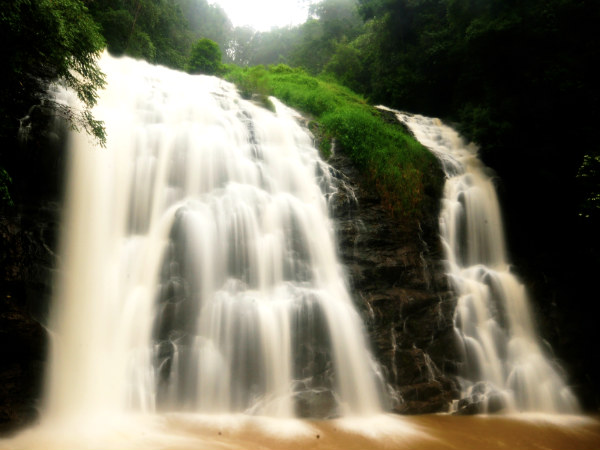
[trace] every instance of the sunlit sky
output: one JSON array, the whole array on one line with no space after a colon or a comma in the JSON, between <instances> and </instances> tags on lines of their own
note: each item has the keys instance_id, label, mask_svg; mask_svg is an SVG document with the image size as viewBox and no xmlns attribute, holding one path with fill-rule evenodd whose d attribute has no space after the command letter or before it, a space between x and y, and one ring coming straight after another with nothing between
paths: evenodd
<instances>
[{"instance_id":1,"label":"sunlit sky","mask_svg":"<svg viewBox=\"0 0 600 450\"><path fill-rule=\"evenodd\" d=\"M303 0L212 0L208 3L218 4L222 7L232 22L234 26L250 26L255 29L261 31L267 31L276 26L279 27L290 25L296 25L305 22L307 15L309 1Z\"/></svg>"}]
</instances>

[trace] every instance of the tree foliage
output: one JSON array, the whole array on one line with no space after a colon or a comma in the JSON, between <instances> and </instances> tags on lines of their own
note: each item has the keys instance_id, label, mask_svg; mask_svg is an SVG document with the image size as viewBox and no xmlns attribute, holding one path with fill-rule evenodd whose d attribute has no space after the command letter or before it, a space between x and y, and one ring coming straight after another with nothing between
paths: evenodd
<instances>
[{"instance_id":1,"label":"tree foliage","mask_svg":"<svg viewBox=\"0 0 600 450\"><path fill-rule=\"evenodd\" d=\"M8 189L11 178L6 171L11 171L16 153L16 138L19 127L27 125L35 111L49 106L64 117L75 128L82 128L97 138L101 145L105 139L103 124L95 119L90 111L97 99L97 92L104 86L104 77L97 64L97 60L105 44L97 26L80 0L15 0L4 3L0 11L0 57L2 61L0 68L0 163L0 201L5 205L10 204ZM81 108L73 108L54 103L48 93L49 84L60 81L73 90L81 102Z\"/></svg>"},{"instance_id":2,"label":"tree foliage","mask_svg":"<svg viewBox=\"0 0 600 450\"><path fill-rule=\"evenodd\" d=\"M2 136L16 128L19 119L26 115L28 109L46 95L46 91L50 83L59 80L74 91L83 104L83 111L63 110L74 126L80 126L93 133L102 141L103 133L102 126L91 117L90 109L96 102L98 89L104 86L104 77L97 64L97 60L103 47L104 43L97 26L90 16L82 2L78 0L16 0L5 5L0 11L0 38L2 42L2 64L0 70L2 82L0 89L0 105L2 116Z\"/></svg>"},{"instance_id":3,"label":"tree foliage","mask_svg":"<svg viewBox=\"0 0 600 450\"><path fill-rule=\"evenodd\" d=\"M205 0L176 0L176 4L180 7L184 17L189 25L192 40L195 41L202 38L207 38L217 43L221 49L227 49L231 39L234 28L230 20L222 8L217 4L212 4Z\"/></svg>"},{"instance_id":4,"label":"tree foliage","mask_svg":"<svg viewBox=\"0 0 600 450\"><path fill-rule=\"evenodd\" d=\"M267 32L259 32L248 27L234 28L229 46L226 52L229 61L242 66L277 64L282 63L297 67L302 67L314 74L320 73L341 44L350 42L360 34L363 24L356 8L356 0L324 0L311 5L309 19L299 26L274 28Z\"/></svg>"},{"instance_id":5,"label":"tree foliage","mask_svg":"<svg viewBox=\"0 0 600 450\"><path fill-rule=\"evenodd\" d=\"M598 67L591 63L600 59L595 28L600 18L600 9L594 0L337 0L311 2L310 17L303 25L260 32L246 27L234 28L222 9L206 0L94 0L87 3L112 53L144 58L151 62L208 73L218 73L221 60L209 51L215 47L197 48L199 40L215 41L224 51L224 60L243 66L283 63L304 69L312 74L326 74L375 102L411 111L445 117L456 123L466 135L481 144L482 157L504 178L513 177L514 192L506 191L507 200L521 202L523 214L552 208L552 201L564 204L569 216L579 216L575 205L589 204L585 190L597 172L578 177L597 153L595 131L599 108ZM23 93L42 93L46 81L63 76L87 103L94 101L94 90L103 82L91 64L76 59L60 60L67 54L91 55L90 50L101 48L101 39L80 0L18 0L8 3L1 13L4 61L3 116L7 110L21 111L2 121L2 126L15 126L16 118L23 117L32 103ZM518 193L532 174L537 181L529 190L536 199L537 208L527 208ZM98 132L102 129L89 114L80 116L80 121ZM12 101L20 106L6 107Z\"/></svg>"},{"instance_id":6,"label":"tree foliage","mask_svg":"<svg viewBox=\"0 0 600 450\"><path fill-rule=\"evenodd\" d=\"M306 68L310 73L315 74L321 73L340 45L349 42L359 35L362 27L362 22L357 12L355 0L324 0L311 6L310 10L311 18L300 27L299 40L290 53L289 62L292 65Z\"/></svg>"},{"instance_id":7,"label":"tree foliage","mask_svg":"<svg viewBox=\"0 0 600 450\"><path fill-rule=\"evenodd\" d=\"M170 67L182 69L186 61L192 40L189 22L183 15L181 8L174 0L94 0L90 5L90 11L93 17L100 26L109 51L116 55L127 55Z\"/></svg>"},{"instance_id":8,"label":"tree foliage","mask_svg":"<svg viewBox=\"0 0 600 450\"><path fill-rule=\"evenodd\" d=\"M222 70L222 62L221 64L222 55L217 43L207 38L202 38L195 43L192 47L190 57L186 67L187 71L194 74L199 74L199 73L212 75L220 73Z\"/></svg>"},{"instance_id":9,"label":"tree foliage","mask_svg":"<svg viewBox=\"0 0 600 450\"><path fill-rule=\"evenodd\" d=\"M331 60L329 66L339 79L357 89L372 100L411 111L445 117L458 124L462 132L480 144L482 156L505 180L511 179L505 194L512 207L509 211L509 224L531 216L527 223L534 223L559 203L564 212L561 221L580 216L576 208L583 203L581 188L583 181L576 176L585 156L597 150L595 131L599 108L598 65L590 62L600 60L600 45L596 30L600 15L598 3L592 0L532 0L525 2L504 0L359 0L359 11L367 23L366 32L350 44L359 50L342 59L348 62L356 58L369 64L369 72L356 71L351 64L348 71L337 69L339 62ZM556 230L558 222L550 228Z\"/></svg>"}]
</instances>

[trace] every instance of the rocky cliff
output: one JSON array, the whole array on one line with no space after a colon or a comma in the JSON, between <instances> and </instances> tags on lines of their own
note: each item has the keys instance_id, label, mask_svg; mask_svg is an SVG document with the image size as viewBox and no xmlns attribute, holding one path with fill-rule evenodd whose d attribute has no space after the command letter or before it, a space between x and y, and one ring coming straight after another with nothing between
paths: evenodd
<instances>
[{"instance_id":1,"label":"rocky cliff","mask_svg":"<svg viewBox=\"0 0 600 450\"><path fill-rule=\"evenodd\" d=\"M338 236L340 258L346 269L352 295L365 320L374 355L383 368L392 400L392 410L399 413L415 414L447 411L452 400L458 397L458 386L454 377L457 367L457 361L452 320L456 301L444 272L438 229L439 199L441 192L430 192L429 209L421 222L410 222L390 216L370 183L341 151L329 160L340 187L330 202ZM438 168L440 178L444 173Z\"/></svg>"},{"instance_id":2,"label":"rocky cliff","mask_svg":"<svg viewBox=\"0 0 600 450\"><path fill-rule=\"evenodd\" d=\"M64 149L65 135L52 132L48 122L54 119L41 111L34 129L25 142L14 139L0 140L2 152L0 160L11 175L13 182L11 190L15 206L0 208L0 272L2 277L0 283L0 434L7 434L38 419L49 334L42 324L46 323L52 288L53 275L57 264L56 250L60 216L61 181L64 175Z\"/></svg>"},{"instance_id":3,"label":"rocky cliff","mask_svg":"<svg viewBox=\"0 0 600 450\"><path fill-rule=\"evenodd\" d=\"M0 218L0 262L3 272L0 294L0 433L8 432L35 421L37 417L48 343L48 333L42 325L51 293L52 274L56 261L54 252L57 209L53 205L21 212Z\"/></svg>"}]
</instances>

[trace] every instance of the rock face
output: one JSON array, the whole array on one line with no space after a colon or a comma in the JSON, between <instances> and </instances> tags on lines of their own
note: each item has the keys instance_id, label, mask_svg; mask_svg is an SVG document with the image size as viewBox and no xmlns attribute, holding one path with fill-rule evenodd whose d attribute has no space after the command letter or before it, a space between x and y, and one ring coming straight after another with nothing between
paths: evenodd
<instances>
[{"instance_id":1,"label":"rock face","mask_svg":"<svg viewBox=\"0 0 600 450\"><path fill-rule=\"evenodd\" d=\"M15 205L11 208L0 209L0 346L0 435L7 434L32 423L38 418L48 343L48 333L42 324L46 323L52 288L53 274L57 264L56 250L60 211L61 181L64 175L64 134L45 131L52 129L46 124L31 135L26 145L22 145L14 139L0 140L0 163L11 175L13 182L11 189Z\"/></svg>"},{"instance_id":2,"label":"rock face","mask_svg":"<svg viewBox=\"0 0 600 450\"><path fill-rule=\"evenodd\" d=\"M379 198L370 184L343 154L336 154L329 161L339 182L339 189L330 202L338 236L340 257L347 270L351 293L367 324L373 353L381 365L392 397L391 409L396 412L410 414L448 411L452 399L458 398L459 388L455 378L458 358L456 353L452 321L456 300L444 273L438 230L438 207L432 207L423 222L411 224L392 217L383 207ZM439 197L433 201L432 205L439 205Z\"/></svg>"},{"instance_id":3,"label":"rock face","mask_svg":"<svg viewBox=\"0 0 600 450\"><path fill-rule=\"evenodd\" d=\"M3 434L29 424L37 418L47 349L48 337L46 330L41 324L50 296L52 273L55 262L54 252L50 248L54 246L54 231L51 226L56 224L53 210L37 210L0 219L0 264L3 270L3 277L0 290L0 431Z\"/></svg>"}]
</instances>

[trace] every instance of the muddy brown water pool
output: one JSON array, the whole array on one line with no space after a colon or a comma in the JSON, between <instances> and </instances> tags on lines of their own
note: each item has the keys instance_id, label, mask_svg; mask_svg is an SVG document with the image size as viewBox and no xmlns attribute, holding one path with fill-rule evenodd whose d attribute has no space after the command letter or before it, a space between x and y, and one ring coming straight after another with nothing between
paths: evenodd
<instances>
[{"instance_id":1,"label":"muddy brown water pool","mask_svg":"<svg viewBox=\"0 0 600 450\"><path fill-rule=\"evenodd\" d=\"M0 449L62 449L179 449L184 450L199 449L340 449L349 450L369 449L444 450L448 449L475 450L529 449L558 450L568 449L591 450L600 449L600 418L595 416L564 416L533 414L509 416L477 416L463 417L444 415L401 416L387 415L365 418L358 417L321 421L278 419L238 415L208 416L185 414L168 414L159 416L112 416L89 418L75 418L71 421L55 422L49 421L24 431L8 439L0 440Z\"/></svg>"}]
</instances>

